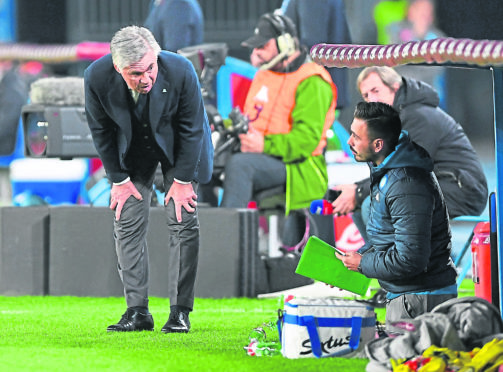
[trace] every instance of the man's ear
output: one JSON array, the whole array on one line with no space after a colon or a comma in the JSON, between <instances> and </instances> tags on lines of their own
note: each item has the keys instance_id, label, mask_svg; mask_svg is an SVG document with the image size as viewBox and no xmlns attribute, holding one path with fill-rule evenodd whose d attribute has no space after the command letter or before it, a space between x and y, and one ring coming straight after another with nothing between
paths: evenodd
<instances>
[{"instance_id":1,"label":"man's ear","mask_svg":"<svg viewBox=\"0 0 503 372\"><path fill-rule=\"evenodd\" d=\"M380 138L378 138L373 141L374 151L376 153L378 153L382 151L384 147L384 140Z\"/></svg>"},{"instance_id":2,"label":"man's ear","mask_svg":"<svg viewBox=\"0 0 503 372\"><path fill-rule=\"evenodd\" d=\"M120 74L121 72L117 65L115 64L114 63L114 67L116 71Z\"/></svg>"}]
</instances>

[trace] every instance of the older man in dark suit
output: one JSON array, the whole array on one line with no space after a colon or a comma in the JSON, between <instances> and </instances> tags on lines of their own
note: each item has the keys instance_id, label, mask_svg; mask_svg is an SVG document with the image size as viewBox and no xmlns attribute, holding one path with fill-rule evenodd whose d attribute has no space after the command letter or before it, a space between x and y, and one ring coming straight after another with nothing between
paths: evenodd
<instances>
[{"instance_id":1,"label":"older man in dark suit","mask_svg":"<svg viewBox=\"0 0 503 372\"><path fill-rule=\"evenodd\" d=\"M124 286L127 309L119 322L108 327L107 331L127 331L154 330L154 321L148 309L148 253L146 239L151 194L156 167L161 164L166 193L165 202L169 235L169 259L167 265L170 275L170 317L162 329L163 333L178 332L186 333L190 330L189 313L193 309L195 279L199 249L199 225L196 200L198 183L208 182L211 176L213 153L208 122L196 72L188 60L174 53L162 51L149 29L135 26L128 26L118 31L111 40L111 53L92 63L86 70L84 76L87 119L95 145L112 185L110 208L115 210L114 229L119 273Z\"/></svg>"}]
</instances>

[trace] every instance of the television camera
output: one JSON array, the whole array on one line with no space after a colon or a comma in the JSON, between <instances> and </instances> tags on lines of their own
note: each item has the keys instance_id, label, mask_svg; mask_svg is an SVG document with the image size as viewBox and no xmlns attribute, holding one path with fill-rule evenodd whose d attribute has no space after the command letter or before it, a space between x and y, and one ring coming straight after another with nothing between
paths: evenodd
<instances>
[{"instance_id":1,"label":"television camera","mask_svg":"<svg viewBox=\"0 0 503 372\"><path fill-rule=\"evenodd\" d=\"M240 144L239 139L239 134L246 133L248 130L248 118L242 114L239 108L235 107L230 111L228 120L222 120L218 112L210 114L213 127L212 135L212 139L214 147L214 162L213 178L221 182L223 179L223 173L227 160L232 153L239 151ZM207 112L212 110L207 108Z\"/></svg>"},{"instance_id":2,"label":"television camera","mask_svg":"<svg viewBox=\"0 0 503 372\"><path fill-rule=\"evenodd\" d=\"M25 155L29 157L42 158L53 158L70 159L78 157L98 157L87 122L84 105L84 87L83 78L75 77L65 77L63 78L42 78L32 83L30 93L31 103L23 106L21 110L22 125L25 142Z\"/></svg>"},{"instance_id":3,"label":"television camera","mask_svg":"<svg viewBox=\"0 0 503 372\"><path fill-rule=\"evenodd\" d=\"M220 184L222 182L225 165L229 156L234 152L239 151L239 134L248 132L248 118L242 114L238 107L233 108L229 114L228 119L223 119L215 105L214 78L220 67L224 64L228 49L226 43L207 43L180 49L178 53L189 59L193 65L198 75L201 86L201 90L205 103L205 107L212 130L212 139L214 147L214 166L212 183Z\"/></svg>"}]
</instances>

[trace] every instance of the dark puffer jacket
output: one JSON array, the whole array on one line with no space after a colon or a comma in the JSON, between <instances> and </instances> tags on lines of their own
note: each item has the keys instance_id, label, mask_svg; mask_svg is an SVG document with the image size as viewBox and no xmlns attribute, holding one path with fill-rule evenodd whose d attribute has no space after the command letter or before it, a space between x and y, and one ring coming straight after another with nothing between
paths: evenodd
<instances>
[{"instance_id":1,"label":"dark puffer jacket","mask_svg":"<svg viewBox=\"0 0 503 372\"><path fill-rule=\"evenodd\" d=\"M367 229L369 240L366 246L361 249L362 256L361 267L362 273L368 277L377 279L384 290L398 294L438 289L454 284L456 279L456 271L450 257L451 249L451 236L446 206L439 185L433 172L433 162L425 149L412 142L407 133L403 131L397 148L377 167L370 165L371 177L371 211Z\"/></svg>"}]
</instances>

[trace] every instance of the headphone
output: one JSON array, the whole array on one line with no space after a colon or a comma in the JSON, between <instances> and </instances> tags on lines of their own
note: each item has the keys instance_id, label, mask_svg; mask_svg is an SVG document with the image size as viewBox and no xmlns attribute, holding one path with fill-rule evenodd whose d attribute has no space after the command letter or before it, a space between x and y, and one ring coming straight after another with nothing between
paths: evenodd
<instances>
[{"instance_id":1,"label":"headphone","mask_svg":"<svg viewBox=\"0 0 503 372\"><path fill-rule=\"evenodd\" d=\"M276 42L279 53L277 57L276 57L265 65L262 66L261 69L267 69L271 67L280 61L294 54L296 50L296 43L295 39L292 35L288 30L288 26L290 26L289 28L295 32L294 26L290 20L285 18L280 15L272 13L267 13L262 17L268 21L269 21L275 30L279 35L276 39ZM287 27L287 23L291 23L288 25Z\"/></svg>"}]
</instances>

